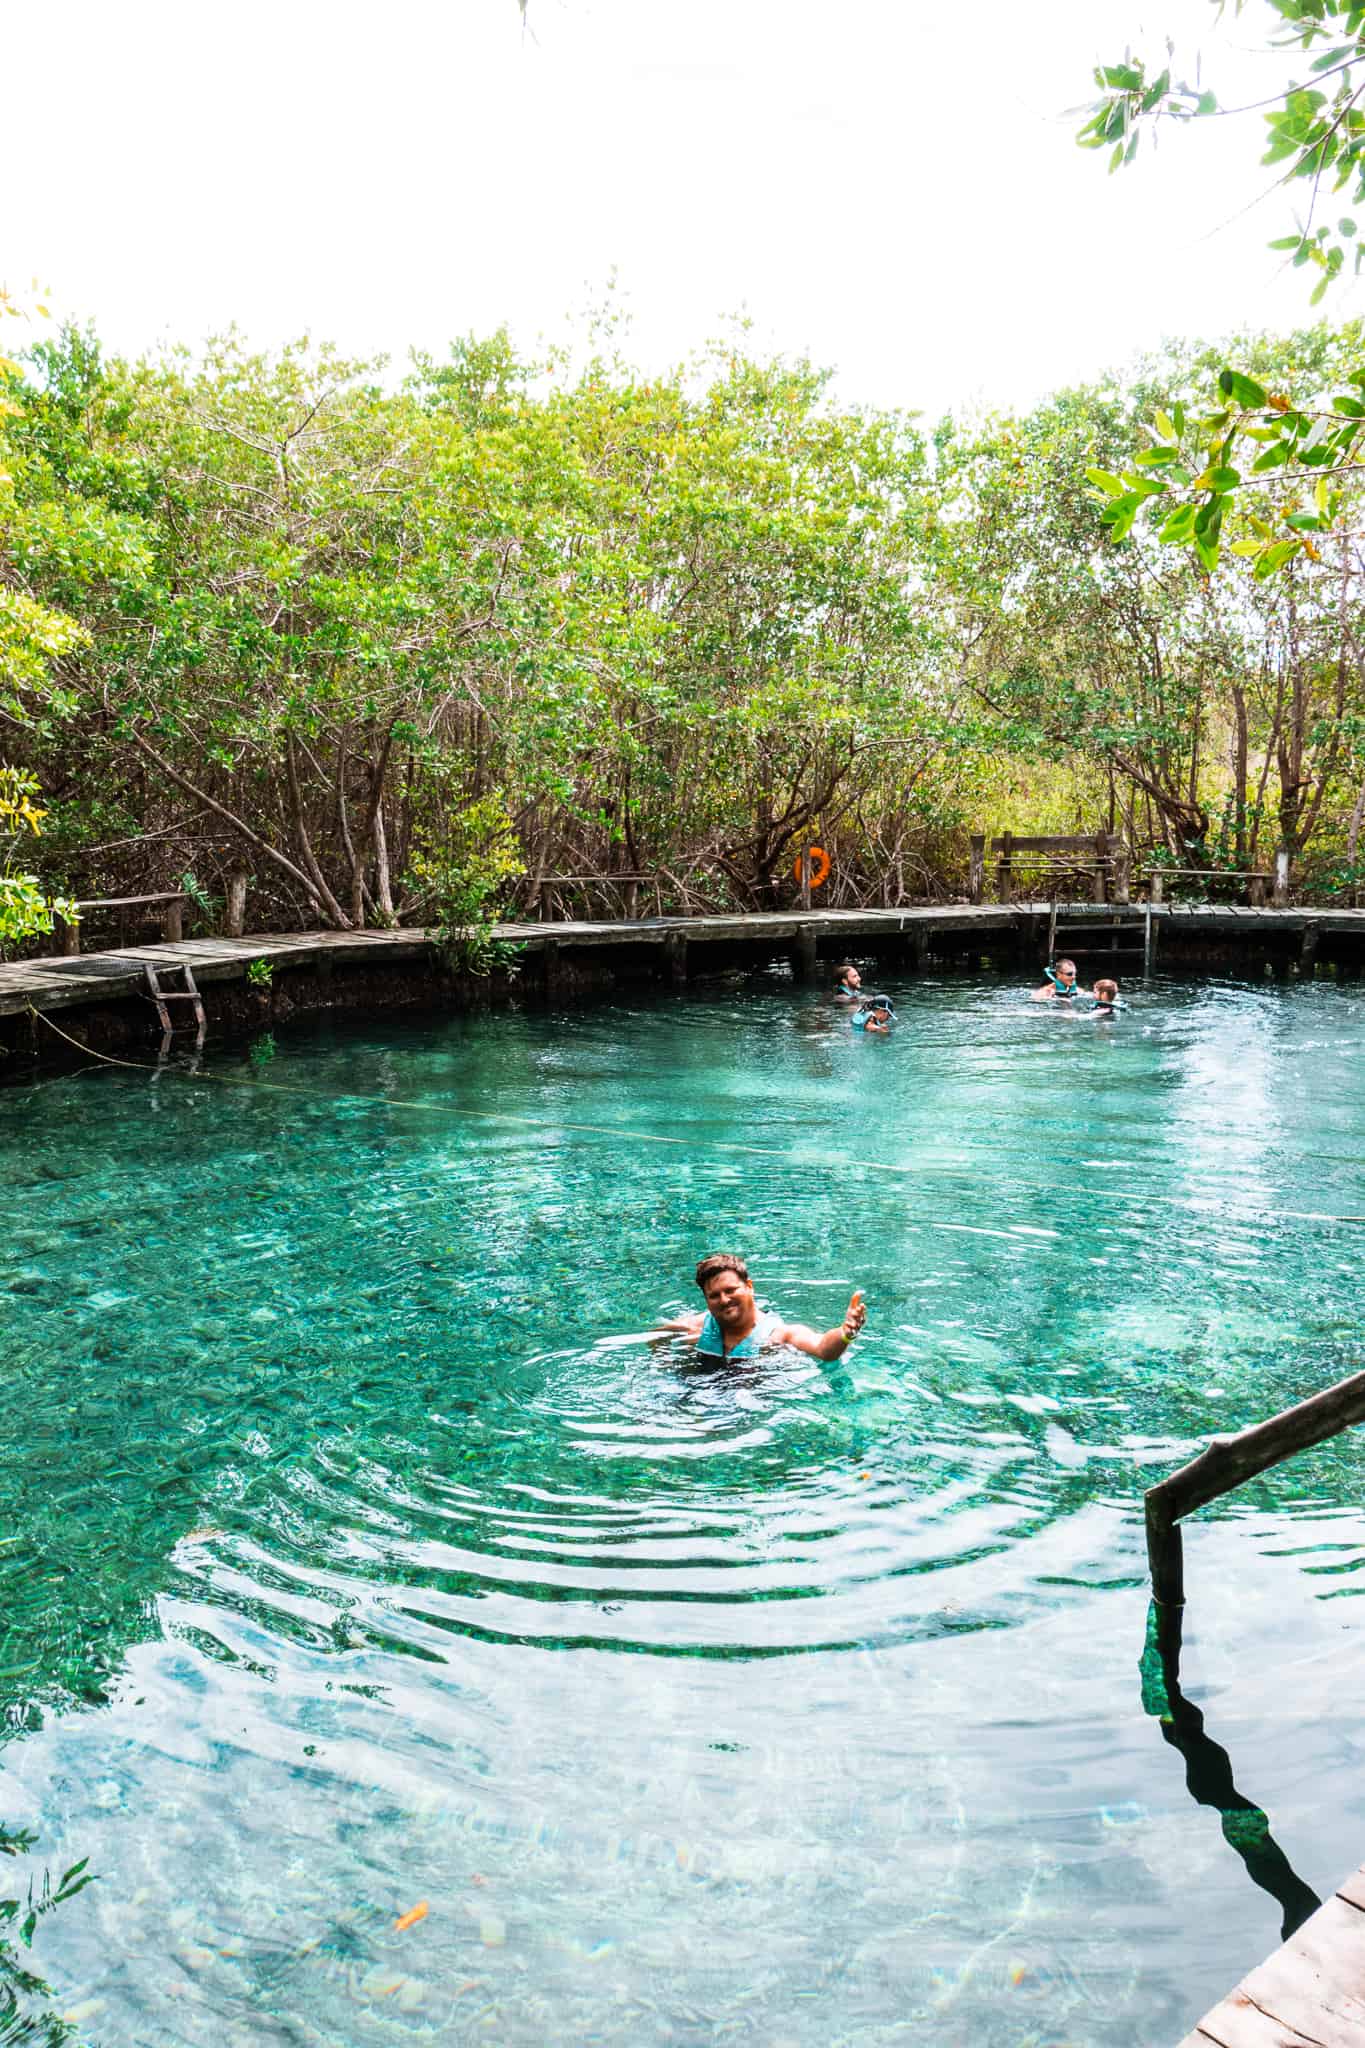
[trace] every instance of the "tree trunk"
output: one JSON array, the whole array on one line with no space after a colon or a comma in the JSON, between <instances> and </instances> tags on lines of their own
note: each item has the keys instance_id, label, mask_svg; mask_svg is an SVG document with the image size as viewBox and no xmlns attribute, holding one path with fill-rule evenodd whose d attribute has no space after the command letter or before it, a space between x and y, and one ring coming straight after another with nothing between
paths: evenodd
<instances>
[{"instance_id":1,"label":"tree trunk","mask_svg":"<svg viewBox=\"0 0 1365 2048\"><path fill-rule=\"evenodd\" d=\"M1231 690L1235 721L1232 764L1233 784L1234 853L1237 866L1243 869L1247 868L1247 788L1248 766L1248 722L1245 692L1241 682L1233 682Z\"/></svg>"},{"instance_id":2,"label":"tree trunk","mask_svg":"<svg viewBox=\"0 0 1365 2048\"><path fill-rule=\"evenodd\" d=\"M375 862L375 892L380 914L389 923L397 922L392 894L388 852L384 821L383 807L382 803L375 808L373 827L373 842Z\"/></svg>"}]
</instances>

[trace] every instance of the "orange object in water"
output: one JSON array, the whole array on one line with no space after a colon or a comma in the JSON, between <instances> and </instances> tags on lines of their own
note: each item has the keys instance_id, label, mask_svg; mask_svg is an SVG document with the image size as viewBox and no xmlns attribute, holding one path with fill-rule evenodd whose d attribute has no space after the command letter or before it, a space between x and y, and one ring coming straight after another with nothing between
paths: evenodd
<instances>
[{"instance_id":1,"label":"orange object in water","mask_svg":"<svg viewBox=\"0 0 1365 2048\"><path fill-rule=\"evenodd\" d=\"M427 1916L429 1909L429 1902L422 1900L395 1921L394 1932L403 1932Z\"/></svg>"},{"instance_id":2,"label":"orange object in water","mask_svg":"<svg viewBox=\"0 0 1365 2048\"><path fill-rule=\"evenodd\" d=\"M812 845L806 852L797 855L795 865L795 877L799 884L803 878L803 863L808 863L809 882L812 889L821 886L829 875L831 863L829 854L819 845Z\"/></svg>"}]
</instances>

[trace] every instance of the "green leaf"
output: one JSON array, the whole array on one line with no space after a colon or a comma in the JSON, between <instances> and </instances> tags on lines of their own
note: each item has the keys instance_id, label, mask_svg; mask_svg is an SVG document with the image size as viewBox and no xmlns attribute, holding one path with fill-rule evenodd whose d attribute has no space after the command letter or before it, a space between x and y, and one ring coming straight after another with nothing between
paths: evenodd
<instances>
[{"instance_id":1,"label":"green leaf","mask_svg":"<svg viewBox=\"0 0 1365 2048\"><path fill-rule=\"evenodd\" d=\"M1233 468L1221 467L1214 470L1211 475L1211 488L1221 492L1226 492L1238 487L1242 481L1240 473Z\"/></svg>"},{"instance_id":2,"label":"green leaf","mask_svg":"<svg viewBox=\"0 0 1365 2048\"><path fill-rule=\"evenodd\" d=\"M1226 368L1219 376L1219 387L1224 396L1230 398L1238 405L1246 409L1263 407L1267 403L1268 394L1264 387L1246 375Z\"/></svg>"},{"instance_id":3,"label":"green leaf","mask_svg":"<svg viewBox=\"0 0 1365 2048\"><path fill-rule=\"evenodd\" d=\"M1196 512L1194 506L1182 505L1175 508L1166 518L1159 530L1158 539L1166 543L1186 542L1193 536Z\"/></svg>"},{"instance_id":4,"label":"green leaf","mask_svg":"<svg viewBox=\"0 0 1365 2048\"><path fill-rule=\"evenodd\" d=\"M1257 562L1254 573L1258 580L1265 580L1279 570L1300 548L1300 543L1295 540L1284 540L1266 549Z\"/></svg>"},{"instance_id":5,"label":"green leaf","mask_svg":"<svg viewBox=\"0 0 1365 2048\"><path fill-rule=\"evenodd\" d=\"M1266 449L1252 464L1253 473L1264 473L1283 465L1289 460L1290 448L1288 442L1279 439L1276 444Z\"/></svg>"},{"instance_id":6,"label":"green leaf","mask_svg":"<svg viewBox=\"0 0 1365 2048\"><path fill-rule=\"evenodd\" d=\"M1353 396L1339 395L1332 400L1334 411L1354 419L1365 418L1365 404Z\"/></svg>"},{"instance_id":7,"label":"green leaf","mask_svg":"<svg viewBox=\"0 0 1365 2048\"><path fill-rule=\"evenodd\" d=\"M1096 468L1088 468L1085 473L1090 482L1113 497L1121 497L1127 489L1122 478L1109 471Z\"/></svg>"}]
</instances>

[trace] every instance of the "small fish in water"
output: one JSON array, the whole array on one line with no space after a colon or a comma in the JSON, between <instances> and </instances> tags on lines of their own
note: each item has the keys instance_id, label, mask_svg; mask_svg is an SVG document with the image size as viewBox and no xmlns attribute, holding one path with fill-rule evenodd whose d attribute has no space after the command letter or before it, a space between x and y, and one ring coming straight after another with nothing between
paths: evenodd
<instances>
[{"instance_id":1,"label":"small fish in water","mask_svg":"<svg viewBox=\"0 0 1365 2048\"><path fill-rule=\"evenodd\" d=\"M426 1917L429 1911L429 1903L425 1900L421 1900L394 1922L394 1932L403 1932Z\"/></svg>"}]
</instances>

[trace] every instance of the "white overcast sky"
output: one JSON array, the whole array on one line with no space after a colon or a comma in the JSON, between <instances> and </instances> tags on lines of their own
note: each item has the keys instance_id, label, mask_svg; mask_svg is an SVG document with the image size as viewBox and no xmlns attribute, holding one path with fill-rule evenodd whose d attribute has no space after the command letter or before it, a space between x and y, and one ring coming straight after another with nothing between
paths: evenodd
<instances>
[{"instance_id":1,"label":"white overcast sky","mask_svg":"<svg viewBox=\"0 0 1365 2048\"><path fill-rule=\"evenodd\" d=\"M112 346L126 350L203 338L233 322L261 346L309 331L355 352L442 349L451 336L506 324L529 347L603 299L610 274L633 321L625 352L651 368L674 362L745 310L762 342L830 364L847 399L934 411L971 403L1014 404L1118 362L1165 336L1300 324L1310 317L1303 277L1278 270L1264 243L1288 226L1281 193L1237 217L1262 186L1256 119L1167 134L1157 156L1112 179L1072 140L1095 60L1133 45L1158 52L1168 31L1226 99L1272 91L1285 66L1254 53L1270 11L1258 0L1220 32L1210 0L911 0L529 0L529 33L508 0L70 0L60 9L8 9L0 280L16 288L38 275L61 310L91 317ZM1354 308L1344 292L1328 301L1334 316Z\"/></svg>"}]
</instances>

